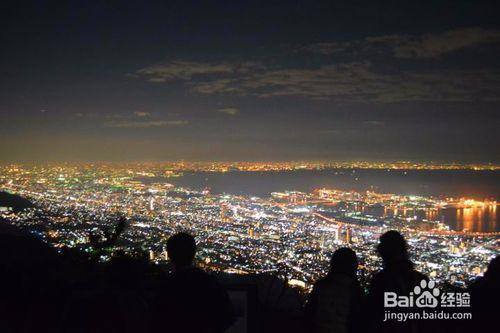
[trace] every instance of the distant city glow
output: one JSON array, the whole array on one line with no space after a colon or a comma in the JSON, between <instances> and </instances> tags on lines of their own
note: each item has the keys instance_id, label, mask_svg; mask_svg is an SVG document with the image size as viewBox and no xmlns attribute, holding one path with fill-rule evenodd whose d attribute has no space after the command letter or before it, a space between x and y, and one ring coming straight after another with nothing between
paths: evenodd
<instances>
[{"instance_id":1,"label":"distant city glow","mask_svg":"<svg viewBox=\"0 0 500 333\"><path fill-rule=\"evenodd\" d=\"M157 263L166 262L165 242L168 236L177 231L184 230L194 234L200 246L198 263L206 269L240 273L269 272L285 277L294 285L309 288L316 279L327 271L329 255L340 246L350 246L359 254L362 264L361 277L367 278L382 265L375 250L379 235L390 229L397 229L407 237L416 267L438 281L452 280L459 284L463 284L484 272L487 262L496 254L499 241L498 232L474 232L471 226L472 217L463 216L464 226L459 230L452 230L438 218L440 210L452 208L465 215L476 209L496 211L497 202L492 200L480 201L468 198L432 197L384 193L348 191L331 188L319 188L309 193L294 191L273 192L269 197L262 197L226 194L212 194L209 189L199 190L177 187L167 182L144 182L143 177L154 179L159 176L176 177L189 170L222 172L233 168L244 171L267 170L296 170L296 164L240 163L178 163L174 164L97 164L38 166L7 166L0 169L0 190L18 194L33 201L35 207L18 213L4 208L0 214L5 219L36 234L55 247L74 247L86 251L92 250L89 238L90 233L100 235L115 222L118 216L124 215L131 223L118 246L127 252L141 247ZM308 164L305 168L315 168L322 164Z\"/></svg>"}]
</instances>

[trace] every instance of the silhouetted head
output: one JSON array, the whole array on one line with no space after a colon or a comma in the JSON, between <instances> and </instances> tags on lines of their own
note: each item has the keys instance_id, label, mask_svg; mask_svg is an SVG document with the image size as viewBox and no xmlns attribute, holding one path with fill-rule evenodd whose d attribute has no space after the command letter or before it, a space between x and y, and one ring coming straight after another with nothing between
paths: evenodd
<instances>
[{"instance_id":1,"label":"silhouetted head","mask_svg":"<svg viewBox=\"0 0 500 333\"><path fill-rule=\"evenodd\" d=\"M351 275L355 275L356 271L358 267L358 262L357 257L355 252L349 248L340 248L334 252L331 258L331 272L335 273L339 273Z\"/></svg>"},{"instance_id":2,"label":"silhouetted head","mask_svg":"<svg viewBox=\"0 0 500 333\"><path fill-rule=\"evenodd\" d=\"M406 241L402 235L398 231L392 230L383 234L380 238L380 242L377 248L380 255L385 263L397 261L404 260L408 259L407 249L407 245Z\"/></svg>"},{"instance_id":3,"label":"silhouetted head","mask_svg":"<svg viewBox=\"0 0 500 333\"><path fill-rule=\"evenodd\" d=\"M500 255L492 259L488 265L487 270L485 273L485 277L492 281L496 281L500 282Z\"/></svg>"},{"instance_id":4,"label":"silhouetted head","mask_svg":"<svg viewBox=\"0 0 500 333\"><path fill-rule=\"evenodd\" d=\"M167 248L168 256L171 261L175 266L177 268L183 267L191 265L194 259L195 254L196 250L196 245L194 237L187 233L182 232L174 235L169 238L167 242Z\"/></svg>"}]
</instances>

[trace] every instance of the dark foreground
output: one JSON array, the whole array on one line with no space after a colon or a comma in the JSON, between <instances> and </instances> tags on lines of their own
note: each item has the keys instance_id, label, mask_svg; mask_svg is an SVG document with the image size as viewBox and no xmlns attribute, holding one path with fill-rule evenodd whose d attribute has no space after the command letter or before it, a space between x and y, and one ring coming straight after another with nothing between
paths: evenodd
<instances>
[{"instance_id":1,"label":"dark foreground","mask_svg":"<svg viewBox=\"0 0 500 333\"><path fill-rule=\"evenodd\" d=\"M38 240L0 222L0 261L2 268L0 311L0 332L180 332L179 328L171 326L171 314L158 312L155 306L160 298L169 299L163 291L170 275L168 268L150 263L143 253L126 254L116 251L112 260L106 263L100 263L96 254L112 247L112 236L109 244L95 244L96 252L89 254L69 249L55 249ZM228 292L232 300L236 317L235 322L228 332L309 332L314 331L307 318L306 295L297 290L288 287L286 282L270 275L217 275L217 279ZM367 319L375 309L369 307L361 294L355 317L350 319L355 323L348 331L363 332L450 332L491 331L499 328L494 316L499 287L497 279L489 288L488 295L481 295L480 288L484 281L477 282L471 289L473 319L467 321L435 320L412 325L372 325ZM189 318L195 321L201 318Z\"/></svg>"}]
</instances>

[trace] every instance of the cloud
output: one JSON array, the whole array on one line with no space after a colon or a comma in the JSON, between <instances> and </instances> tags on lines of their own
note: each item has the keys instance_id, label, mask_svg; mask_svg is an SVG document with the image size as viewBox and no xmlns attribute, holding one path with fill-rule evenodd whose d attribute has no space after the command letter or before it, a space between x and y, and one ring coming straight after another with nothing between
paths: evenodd
<instances>
[{"instance_id":1,"label":"cloud","mask_svg":"<svg viewBox=\"0 0 500 333\"><path fill-rule=\"evenodd\" d=\"M118 113L98 113L92 112L84 113L80 112L72 114L77 118L99 119L111 119L115 120L119 119L126 120L132 120L138 118L148 118L152 116L151 112L139 111L134 112Z\"/></svg>"},{"instance_id":2,"label":"cloud","mask_svg":"<svg viewBox=\"0 0 500 333\"><path fill-rule=\"evenodd\" d=\"M500 72L496 70L446 70L427 72L423 71L417 72L401 71L389 74L378 72L370 62L356 62L346 64L328 65L310 69L291 69L271 70L240 77L233 80L215 80L194 84L193 90L204 94L224 94L232 92L242 95L256 96L260 98L283 97L302 97L318 99L329 99L339 101L372 102L389 103L407 101L446 101L450 102L465 101L500 101Z\"/></svg>"},{"instance_id":3,"label":"cloud","mask_svg":"<svg viewBox=\"0 0 500 333\"><path fill-rule=\"evenodd\" d=\"M451 102L466 101L500 101L500 72L496 70L440 70L412 72L408 71L400 71L389 73L377 71L369 61L320 66L319 68L262 70L257 72L244 74L229 78L206 78L201 82L190 81L188 85L192 91L203 94L235 94L243 96L253 96L261 98L284 97L301 97L317 99L327 99L339 101L374 102L387 103L407 101L447 101Z\"/></svg>"},{"instance_id":4,"label":"cloud","mask_svg":"<svg viewBox=\"0 0 500 333\"><path fill-rule=\"evenodd\" d=\"M226 62L212 63L204 62L182 61L173 61L147 67L136 71L132 76L140 77L152 82L164 82L178 80L188 80L194 77L218 74L231 74L246 73L260 66L258 63L252 62L246 62L236 63Z\"/></svg>"},{"instance_id":5,"label":"cloud","mask_svg":"<svg viewBox=\"0 0 500 333\"><path fill-rule=\"evenodd\" d=\"M394 51L394 56L401 58L433 58L472 46L483 44L496 43L500 42L500 31L492 30L487 30L479 28L470 28L466 29L451 30L441 34L430 34L417 38L408 38L406 41L395 46Z\"/></svg>"},{"instance_id":6,"label":"cloud","mask_svg":"<svg viewBox=\"0 0 500 333\"><path fill-rule=\"evenodd\" d=\"M159 118L148 112L140 111L129 113L75 113L74 116L78 118L84 117L93 123L106 128L146 128L165 127L184 126L190 123L186 120L181 120L177 119L169 120Z\"/></svg>"},{"instance_id":7,"label":"cloud","mask_svg":"<svg viewBox=\"0 0 500 333\"><path fill-rule=\"evenodd\" d=\"M105 127L112 128L146 128L159 127L180 126L188 125L188 121L184 120L172 120L168 121L162 120L158 120L154 121L118 121L108 122L104 124Z\"/></svg>"},{"instance_id":8,"label":"cloud","mask_svg":"<svg viewBox=\"0 0 500 333\"><path fill-rule=\"evenodd\" d=\"M339 57L319 57L318 61L299 61L304 54L293 54L282 63L274 59L267 65L250 61L235 63L226 61L212 62L174 61L144 68L133 75L148 81L182 83L187 90L193 93L205 95L232 95L265 98L296 97L337 102L365 102L388 103L415 101L453 102L500 101L500 71L497 67L477 69L477 64L471 64L474 68L453 68L449 66L425 66L426 62L420 62L424 58L438 58L456 51L478 45L500 42L500 31L477 28L453 29L442 33L416 36L398 35L375 36L351 41L320 43L309 45L301 49L303 51L329 55L341 53ZM234 111L218 111L234 115Z\"/></svg>"},{"instance_id":9,"label":"cloud","mask_svg":"<svg viewBox=\"0 0 500 333\"><path fill-rule=\"evenodd\" d=\"M180 126L187 125L189 122L186 120L173 120L171 121L167 121L167 125Z\"/></svg>"},{"instance_id":10,"label":"cloud","mask_svg":"<svg viewBox=\"0 0 500 333\"><path fill-rule=\"evenodd\" d=\"M364 125L374 127L385 126L385 122L384 121L370 120L368 121L364 121L363 123Z\"/></svg>"},{"instance_id":11,"label":"cloud","mask_svg":"<svg viewBox=\"0 0 500 333\"><path fill-rule=\"evenodd\" d=\"M150 117L151 115L152 114L148 112L138 111L133 113L136 117Z\"/></svg>"},{"instance_id":12,"label":"cloud","mask_svg":"<svg viewBox=\"0 0 500 333\"><path fill-rule=\"evenodd\" d=\"M488 30L480 28L463 28L459 29L448 30L442 33L426 34L418 36L402 35L396 35L376 36L368 37L358 40L342 42L327 42L308 45L302 48L305 51L327 55L339 54L343 53L353 55L372 54L390 54L396 58L437 58L450 53L463 49L483 44L500 43L500 31L496 30Z\"/></svg>"},{"instance_id":13,"label":"cloud","mask_svg":"<svg viewBox=\"0 0 500 333\"><path fill-rule=\"evenodd\" d=\"M190 83L191 89L192 91L203 94L227 93L238 94L242 95L246 93L243 89L235 87L238 83L242 76L238 78L217 78L200 82L194 82Z\"/></svg>"},{"instance_id":14,"label":"cloud","mask_svg":"<svg viewBox=\"0 0 500 333\"><path fill-rule=\"evenodd\" d=\"M240 112L239 109L231 107L227 108L218 109L217 112L224 113L228 115L234 116Z\"/></svg>"}]
</instances>

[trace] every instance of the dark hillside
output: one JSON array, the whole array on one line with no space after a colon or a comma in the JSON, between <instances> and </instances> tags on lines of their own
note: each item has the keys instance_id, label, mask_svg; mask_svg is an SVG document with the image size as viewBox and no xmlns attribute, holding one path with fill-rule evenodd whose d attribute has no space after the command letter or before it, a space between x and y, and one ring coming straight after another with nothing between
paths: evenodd
<instances>
[{"instance_id":1,"label":"dark hillside","mask_svg":"<svg viewBox=\"0 0 500 333\"><path fill-rule=\"evenodd\" d=\"M11 207L14 212L18 212L24 209L29 208L34 206L32 202L27 199L24 198L17 195L2 191L0 191L0 207Z\"/></svg>"}]
</instances>

